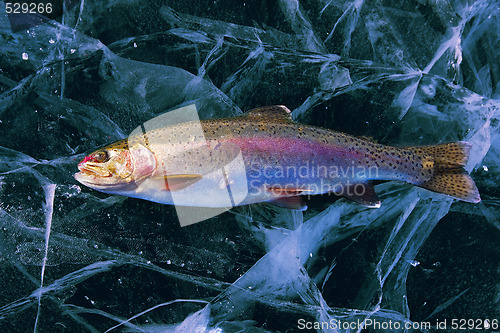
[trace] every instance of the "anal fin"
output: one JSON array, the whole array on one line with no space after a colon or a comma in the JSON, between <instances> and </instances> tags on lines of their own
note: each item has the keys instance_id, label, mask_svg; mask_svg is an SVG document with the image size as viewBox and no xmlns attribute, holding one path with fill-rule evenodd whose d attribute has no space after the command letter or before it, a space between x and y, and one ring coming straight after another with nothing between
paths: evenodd
<instances>
[{"instance_id":1,"label":"anal fin","mask_svg":"<svg viewBox=\"0 0 500 333\"><path fill-rule=\"evenodd\" d=\"M304 211L307 209L307 206L301 198L300 196L290 196L288 197L281 197L268 202L271 204L279 207L291 209L293 210Z\"/></svg>"},{"instance_id":2,"label":"anal fin","mask_svg":"<svg viewBox=\"0 0 500 333\"><path fill-rule=\"evenodd\" d=\"M374 189L373 185L365 182L364 183L360 183L343 185L341 195L348 199L349 199L366 207L373 208L380 208L381 203Z\"/></svg>"}]
</instances>

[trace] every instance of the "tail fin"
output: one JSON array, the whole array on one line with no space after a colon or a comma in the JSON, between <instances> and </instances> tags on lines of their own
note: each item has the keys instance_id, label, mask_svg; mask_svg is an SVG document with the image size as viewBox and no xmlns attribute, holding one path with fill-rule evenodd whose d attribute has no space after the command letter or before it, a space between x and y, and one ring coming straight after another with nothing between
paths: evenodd
<instances>
[{"instance_id":1,"label":"tail fin","mask_svg":"<svg viewBox=\"0 0 500 333\"><path fill-rule=\"evenodd\" d=\"M423 156L430 156L434 162L434 173L431 179L417 186L439 193L443 193L464 201L474 203L480 202L481 200L478 190L473 180L463 168L466 164L468 159L471 146L468 142L456 142L423 147L416 147L410 148L414 153Z\"/></svg>"},{"instance_id":2,"label":"tail fin","mask_svg":"<svg viewBox=\"0 0 500 333\"><path fill-rule=\"evenodd\" d=\"M481 201L477 187L472 179L464 169L440 169L436 168L433 176L430 180L419 185L421 187L436 192L443 193L464 201L473 203L477 203Z\"/></svg>"}]
</instances>

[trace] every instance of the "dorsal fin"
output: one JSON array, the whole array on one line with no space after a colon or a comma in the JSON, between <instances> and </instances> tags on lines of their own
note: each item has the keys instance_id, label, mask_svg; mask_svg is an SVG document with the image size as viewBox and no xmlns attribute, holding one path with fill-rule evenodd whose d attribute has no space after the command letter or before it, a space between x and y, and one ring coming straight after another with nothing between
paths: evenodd
<instances>
[{"instance_id":1,"label":"dorsal fin","mask_svg":"<svg viewBox=\"0 0 500 333\"><path fill-rule=\"evenodd\" d=\"M270 121L284 123L289 123L293 122L291 115L291 111L286 107L282 105L276 105L272 106L269 106L257 108L251 110L244 115L244 117L253 118L260 121Z\"/></svg>"},{"instance_id":2,"label":"dorsal fin","mask_svg":"<svg viewBox=\"0 0 500 333\"><path fill-rule=\"evenodd\" d=\"M358 138L363 140L368 141L372 143L377 143L377 142L373 137L365 136L359 136Z\"/></svg>"}]
</instances>

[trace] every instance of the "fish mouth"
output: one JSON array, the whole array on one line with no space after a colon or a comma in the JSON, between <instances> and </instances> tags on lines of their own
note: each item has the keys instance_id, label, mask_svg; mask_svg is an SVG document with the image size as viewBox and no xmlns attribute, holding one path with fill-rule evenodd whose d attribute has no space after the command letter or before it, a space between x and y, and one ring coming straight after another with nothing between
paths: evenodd
<instances>
[{"instance_id":1,"label":"fish mouth","mask_svg":"<svg viewBox=\"0 0 500 333\"><path fill-rule=\"evenodd\" d=\"M86 162L80 162L82 163L78 164L78 168L82 174L91 176L100 177L111 177L112 175L110 171L97 164Z\"/></svg>"},{"instance_id":2,"label":"fish mouth","mask_svg":"<svg viewBox=\"0 0 500 333\"><path fill-rule=\"evenodd\" d=\"M117 184L113 182L108 182L112 179L108 178L104 178L94 175L96 174L85 172L79 172L74 174L74 178L79 182L84 185L91 188L99 190L105 190L116 186Z\"/></svg>"},{"instance_id":3,"label":"fish mouth","mask_svg":"<svg viewBox=\"0 0 500 333\"><path fill-rule=\"evenodd\" d=\"M100 186L104 185L102 182L102 178L99 177L92 173L85 171L80 170L82 171L77 173L76 174L75 172L74 177L76 180L84 185L91 187Z\"/></svg>"},{"instance_id":4,"label":"fish mouth","mask_svg":"<svg viewBox=\"0 0 500 333\"><path fill-rule=\"evenodd\" d=\"M79 182L86 186L93 188L105 188L111 184L106 184L110 179L112 175L108 170L100 166L93 163L86 162L82 162L78 164L78 168L80 172L74 174L74 178Z\"/></svg>"},{"instance_id":5,"label":"fish mouth","mask_svg":"<svg viewBox=\"0 0 500 333\"><path fill-rule=\"evenodd\" d=\"M84 185L93 189L107 193L114 194L119 194L123 191L133 190L137 188L137 184L133 181L129 181L121 182L112 177L100 177L93 173L85 172L79 172L74 174L74 178L80 183Z\"/></svg>"}]
</instances>

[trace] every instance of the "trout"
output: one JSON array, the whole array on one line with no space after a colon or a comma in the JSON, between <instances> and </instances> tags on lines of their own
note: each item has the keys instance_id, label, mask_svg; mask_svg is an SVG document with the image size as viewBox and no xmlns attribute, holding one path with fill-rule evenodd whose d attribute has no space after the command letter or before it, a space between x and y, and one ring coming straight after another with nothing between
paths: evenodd
<instances>
[{"instance_id":1,"label":"trout","mask_svg":"<svg viewBox=\"0 0 500 333\"><path fill-rule=\"evenodd\" d=\"M370 180L393 180L402 181L467 202L477 203L481 200L475 183L464 169L472 145L466 142L457 142L415 147L394 147L380 144L368 139L353 136L323 128L301 124L292 120L290 111L284 106L270 106L254 109L243 115L230 118L204 120L197 122L191 121L165 126L157 125L147 131L143 125L126 139L108 145L86 156L78 165L80 172L75 174L76 180L89 187L102 192L143 199L159 203L196 207L229 207L264 202L296 210L303 210L307 208L300 196L330 193L340 195L368 207L380 208L380 202Z\"/></svg>"}]
</instances>

